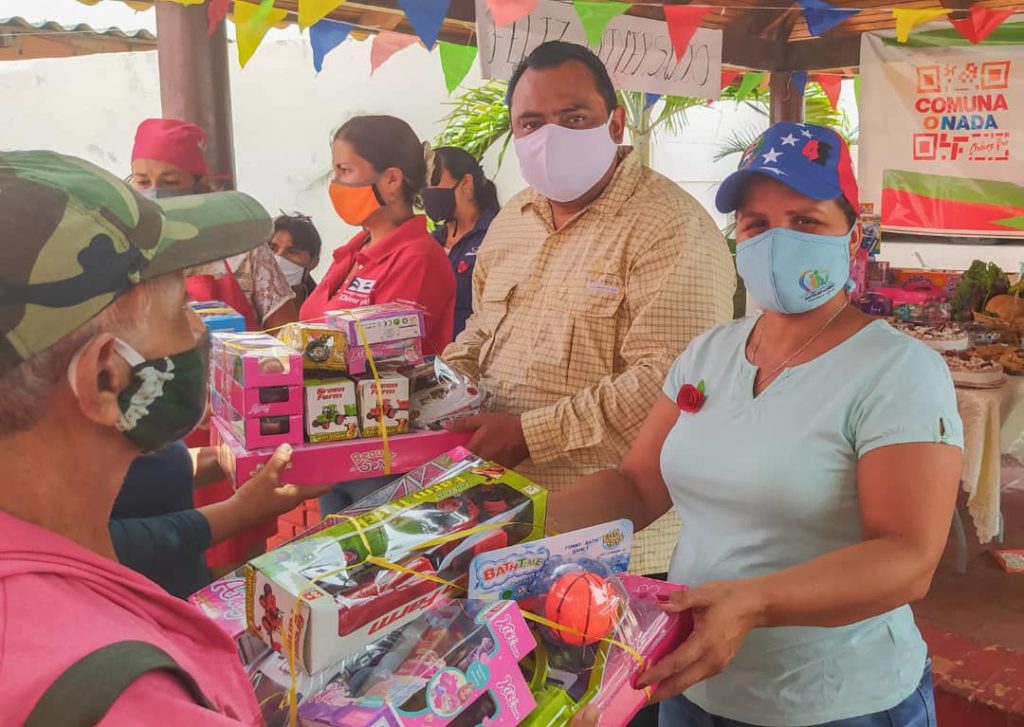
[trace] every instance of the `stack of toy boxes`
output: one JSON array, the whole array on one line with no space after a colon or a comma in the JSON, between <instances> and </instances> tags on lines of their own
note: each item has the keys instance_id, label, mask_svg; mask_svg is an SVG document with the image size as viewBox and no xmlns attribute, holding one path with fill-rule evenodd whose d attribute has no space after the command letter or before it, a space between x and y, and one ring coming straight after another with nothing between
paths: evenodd
<instances>
[{"instance_id":1,"label":"stack of toy boxes","mask_svg":"<svg viewBox=\"0 0 1024 727\"><path fill-rule=\"evenodd\" d=\"M303 440L303 382L300 356L271 335L262 333L214 334L212 347L213 387L212 402L214 415L230 428L247 449L274 447L284 444L301 444Z\"/></svg>"},{"instance_id":2,"label":"stack of toy boxes","mask_svg":"<svg viewBox=\"0 0 1024 727\"><path fill-rule=\"evenodd\" d=\"M188 305L200 316L204 323L211 332L246 332L246 323L244 317L223 302L217 301L207 301L203 302L192 302Z\"/></svg>"},{"instance_id":3,"label":"stack of toy boxes","mask_svg":"<svg viewBox=\"0 0 1024 727\"><path fill-rule=\"evenodd\" d=\"M301 322L288 325L278 333L279 339L301 355L305 392L305 432L307 441L313 443L381 436L381 423L390 435L409 431L409 381L394 368L422 362L423 312L408 306L389 304L346 311L330 312L324 322ZM379 387L369 368L367 349L372 356L378 372Z\"/></svg>"},{"instance_id":4,"label":"stack of toy boxes","mask_svg":"<svg viewBox=\"0 0 1024 727\"><path fill-rule=\"evenodd\" d=\"M547 494L542 488L506 469L471 456L451 466L457 474L366 512L346 511L344 521L250 561L247 567L247 611L250 630L278 651L283 650L284 635L295 632L299 659L308 673L315 673L401 626L449 596L452 584L465 580L466 568L473 555L543 535ZM380 566L381 560L396 564L395 569Z\"/></svg>"}]
</instances>

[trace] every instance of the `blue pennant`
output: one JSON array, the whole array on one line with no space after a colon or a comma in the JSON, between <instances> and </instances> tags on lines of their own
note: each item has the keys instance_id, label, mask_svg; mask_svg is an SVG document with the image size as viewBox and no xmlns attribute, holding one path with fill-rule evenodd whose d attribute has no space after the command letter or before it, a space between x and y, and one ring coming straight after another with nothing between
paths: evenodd
<instances>
[{"instance_id":1,"label":"blue pennant","mask_svg":"<svg viewBox=\"0 0 1024 727\"><path fill-rule=\"evenodd\" d=\"M852 8L836 8L824 0L799 0L811 35L820 36L845 20L860 13L862 9Z\"/></svg>"},{"instance_id":2,"label":"blue pennant","mask_svg":"<svg viewBox=\"0 0 1024 727\"><path fill-rule=\"evenodd\" d=\"M324 58L331 51L345 41L354 27L346 23L324 19L311 26L309 30L310 41L313 52L313 64L317 73L322 71Z\"/></svg>"},{"instance_id":3,"label":"blue pennant","mask_svg":"<svg viewBox=\"0 0 1024 727\"><path fill-rule=\"evenodd\" d=\"M661 98L663 94L653 93L645 93L645 99L644 108L645 110L655 105Z\"/></svg>"},{"instance_id":4,"label":"blue pennant","mask_svg":"<svg viewBox=\"0 0 1024 727\"><path fill-rule=\"evenodd\" d=\"M428 50L432 50L438 38L451 0L397 0L400 6L414 30Z\"/></svg>"},{"instance_id":5,"label":"blue pennant","mask_svg":"<svg viewBox=\"0 0 1024 727\"><path fill-rule=\"evenodd\" d=\"M805 92L808 80L808 71L795 71L790 75L791 92L796 93L803 96Z\"/></svg>"}]
</instances>

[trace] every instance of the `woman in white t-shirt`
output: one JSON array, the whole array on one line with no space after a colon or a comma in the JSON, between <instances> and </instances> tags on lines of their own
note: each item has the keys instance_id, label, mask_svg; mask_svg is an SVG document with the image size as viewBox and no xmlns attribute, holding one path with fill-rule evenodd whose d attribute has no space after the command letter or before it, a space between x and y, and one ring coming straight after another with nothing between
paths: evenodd
<instances>
[{"instance_id":1,"label":"woman in white t-shirt","mask_svg":"<svg viewBox=\"0 0 1024 727\"><path fill-rule=\"evenodd\" d=\"M951 378L941 358L927 347L851 307L847 293L851 253L860 243L857 190L846 143L835 132L815 125L775 124L745 154L739 170L722 183L716 202L722 212L737 211L737 269L764 312L713 329L694 340L672 368L664 389L621 467L594 475L549 498L551 525L561 531L625 516L643 528L675 505L683 523L669 578L691 587L662 604L669 611L694 609L695 631L681 647L640 675L638 686L656 685L662 724L683 727L928 726L936 724L926 650L907 604L925 595L947 539L962 463L962 431Z\"/></svg>"}]
</instances>

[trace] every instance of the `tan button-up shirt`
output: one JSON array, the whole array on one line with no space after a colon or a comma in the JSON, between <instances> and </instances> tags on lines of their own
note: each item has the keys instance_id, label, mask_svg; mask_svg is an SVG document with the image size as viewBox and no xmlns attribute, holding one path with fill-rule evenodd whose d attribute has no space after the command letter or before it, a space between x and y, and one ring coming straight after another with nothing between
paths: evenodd
<instances>
[{"instance_id":1,"label":"tan button-up shirt","mask_svg":"<svg viewBox=\"0 0 1024 727\"><path fill-rule=\"evenodd\" d=\"M589 473L619 465L661 389L669 368L694 336L732 317L735 271L725 240L706 211L672 181L642 165L636 153L624 152L612 181L600 197L556 231L548 202L530 189L511 199L493 222L479 252L474 276L473 313L464 332L444 351L447 362L477 378L493 392L492 409L521 415L530 458L516 469L551 490L561 489ZM679 520L671 513L637 536L631 570L644 573L665 572L679 533Z\"/></svg>"}]
</instances>

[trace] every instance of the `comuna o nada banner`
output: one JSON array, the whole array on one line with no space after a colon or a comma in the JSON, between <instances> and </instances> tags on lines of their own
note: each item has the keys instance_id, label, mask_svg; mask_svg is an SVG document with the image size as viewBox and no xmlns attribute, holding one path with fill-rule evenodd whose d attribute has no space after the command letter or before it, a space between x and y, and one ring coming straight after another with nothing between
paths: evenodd
<instances>
[{"instance_id":1,"label":"comuna o nada banner","mask_svg":"<svg viewBox=\"0 0 1024 727\"><path fill-rule=\"evenodd\" d=\"M859 174L863 200L881 213L884 229L923 234L1024 239L1024 22L1014 20L1003 25L988 43L971 46L949 26L913 35L905 46L884 35L866 34L862 37Z\"/></svg>"}]
</instances>

